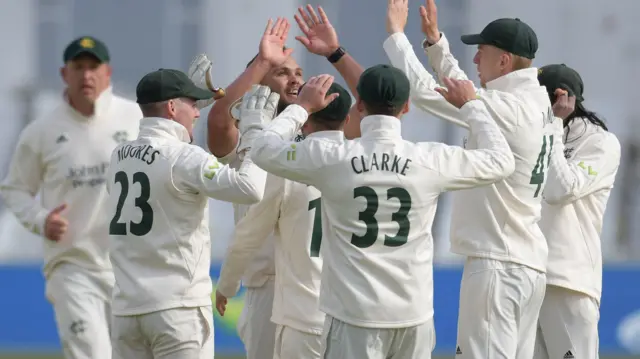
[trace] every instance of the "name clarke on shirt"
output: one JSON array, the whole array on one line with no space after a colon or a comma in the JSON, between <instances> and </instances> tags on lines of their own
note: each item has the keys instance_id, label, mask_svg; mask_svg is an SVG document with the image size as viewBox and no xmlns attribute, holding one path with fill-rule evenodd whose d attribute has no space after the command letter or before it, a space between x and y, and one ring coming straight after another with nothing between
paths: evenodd
<instances>
[{"instance_id":1,"label":"name clarke on shirt","mask_svg":"<svg viewBox=\"0 0 640 359\"><path fill-rule=\"evenodd\" d=\"M411 161L411 159L404 159L396 155L393 155L393 159L391 159L392 156L386 153L382 153L379 157L374 152L370 158L366 158L362 155L352 157L351 162L353 171L357 174L368 172L373 170L394 172L398 174L405 175ZM392 161L390 167L389 166L389 161ZM402 169L399 168L402 162Z\"/></svg>"}]
</instances>

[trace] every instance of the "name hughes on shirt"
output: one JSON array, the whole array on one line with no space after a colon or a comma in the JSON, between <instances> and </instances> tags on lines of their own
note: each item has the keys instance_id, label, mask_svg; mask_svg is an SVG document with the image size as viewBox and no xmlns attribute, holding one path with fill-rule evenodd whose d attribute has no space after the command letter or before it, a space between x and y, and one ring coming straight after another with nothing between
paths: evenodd
<instances>
[{"instance_id":1,"label":"name hughes on shirt","mask_svg":"<svg viewBox=\"0 0 640 359\"><path fill-rule=\"evenodd\" d=\"M152 147L151 145L142 145L138 146L126 145L117 150L118 162L128 158L135 159L142 161L149 165L153 163L157 156L160 152Z\"/></svg>"},{"instance_id":2,"label":"name hughes on shirt","mask_svg":"<svg viewBox=\"0 0 640 359\"><path fill-rule=\"evenodd\" d=\"M366 158L362 155L353 157L351 160L352 169L357 174L365 173L373 170L378 171L385 171L394 172L398 174L405 175L411 161L411 159L406 159L393 154L393 156L386 153L379 154L373 153L370 157Z\"/></svg>"}]
</instances>

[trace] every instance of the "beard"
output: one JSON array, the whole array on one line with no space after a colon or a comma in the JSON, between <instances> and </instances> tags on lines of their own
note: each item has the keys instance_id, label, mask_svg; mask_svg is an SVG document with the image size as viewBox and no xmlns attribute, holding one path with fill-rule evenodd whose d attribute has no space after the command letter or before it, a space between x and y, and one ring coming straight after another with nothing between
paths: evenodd
<instances>
[{"instance_id":1,"label":"beard","mask_svg":"<svg viewBox=\"0 0 640 359\"><path fill-rule=\"evenodd\" d=\"M284 101L280 100L278 104L277 111L276 115L278 115L283 111L287 108L286 107L290 105L291 104Z\"/></svg>"}]
</instances>

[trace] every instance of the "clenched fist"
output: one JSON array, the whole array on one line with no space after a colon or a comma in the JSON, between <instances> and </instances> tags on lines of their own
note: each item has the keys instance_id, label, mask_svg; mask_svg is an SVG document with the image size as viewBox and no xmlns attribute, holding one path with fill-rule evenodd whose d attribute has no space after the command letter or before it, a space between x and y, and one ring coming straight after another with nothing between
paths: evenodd
<instances>
[{"instance_id":1,"label":"clenched fist","mask_svg":"<svg viewBox=\"0 0 640 359\"><path fill-rule=\"evenodd\" d=\"M48 215L45 221L44 232L45 237L50 240L55 242L59 241L66 232L68 227L68 221L63 217L61 213L67 208L67 204L62 204L52 210Z\"/></svg>"}]
</instances>

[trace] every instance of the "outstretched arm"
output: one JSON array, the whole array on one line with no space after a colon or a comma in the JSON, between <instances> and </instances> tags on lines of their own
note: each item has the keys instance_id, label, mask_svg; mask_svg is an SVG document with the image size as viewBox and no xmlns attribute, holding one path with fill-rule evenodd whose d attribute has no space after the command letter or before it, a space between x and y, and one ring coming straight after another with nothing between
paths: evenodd
<instances>
[{"instance_id":1,"label":"outstretched arm","mask_svg":"<svg viewBox=\"0 0 640 359\"><path fill-rule=\"evenodd\" d=\"M237 79L226 88L226 95L214 103L208 115L208 126L207 141L209 149L216 157L221 158L229 155L237 146L239 134L235 124L236 120L230 114L230 109L233 103L244 95L255 84L259 84L271 68L284 62L291 55L292 49L283 50L287 38L290 25L286 19L278 18L274 25L273 20L269 20L261 41L257 58L253 61Z\"/></svg>"},{"instance_id":2,"label":"outstretched arm","mask_svg":"<svg viewBox=\"0 0 640 359\"><path fill-rule=\"evenodd\" d=\"M329 58L333 54L341 47L335 30L322 7L318 5L318 14L311 5L307 5L306 9L299 7L299 14L293 15L304 36L296 36L297 40L304 45L307 50L311 53ZM357 84L363 71L362 67L349 53L345 53L333 62L332 64L346 82L353 95L357 94Z\"/></svg>"},{"instance_id":3,"label":"outstretched arm","mask_svg":"<svg viewBox=\"0 0 640 359\"><path fill-rule=\"evenodd\" d=\"M387 25L387 30L390 35L383 45L385 51L392 65L405 73L411 83L411 101L416 107L433 115L466 128L468 127L465 121L461 121L459 110L450 104L439 94L435 90L439 85L419 61L410 43L403 31L407 23L408 9L408 0L388 0Z\"/></svg>"},{"instance_id":4,"label":"outstretched arm","mask_svg":"<svg viewBox=\"0 0 640 359\"><path fill-rule=\"evenodd\" d=\"M457 61L450 51L447 39L440 31L438 27L437 8L435 4L435 0L426 0L426 6L420 6L421 29L425 36L425 42L423 42L423 47L428 57L430 65L439 79L445 78L452 78L466 81L468 77L460 67Z\"/></svg>"}]
</instances>

